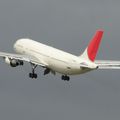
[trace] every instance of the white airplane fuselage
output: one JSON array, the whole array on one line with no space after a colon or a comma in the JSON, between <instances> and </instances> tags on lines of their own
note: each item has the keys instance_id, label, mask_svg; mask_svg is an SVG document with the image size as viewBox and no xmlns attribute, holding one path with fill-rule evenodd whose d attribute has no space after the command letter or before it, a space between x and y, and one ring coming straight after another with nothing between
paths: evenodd
<instances>
[{"instance_id":1,"label":"white airplane fuselage","mask_svg":"<svg viewBox=\"0 0 120 120\"><path fill-rule=\"evenodd\" d=\"M47 67L56 72L60 73L64 75L71 75L80 74L93 70L97 68L97 65L91 61L85 59L71 54L55 48L51 47L35 41L27 39L20 39L14 44L14 48L16 52L25 55L29 55L29 56L37 58L38 60L37 62L39 63L41 59L47 64ZM89 65L87 66L90 68L84 68L80 66L83 64Z\"/></svg>"},{"instance_id":2,"label":"white airplane fuselage","mask_svg":"<svg viewBox=\"0 0 120 120\"><path fill-rule=\"evenodd\" d=\"M29 78L36 79L37 79L38 75L35 70L37 66L40 66L44 68L44 72L43 75L46 75L50 73L54 74L57 73L63 74L61 76L61 79L65 81L69 81L70 79L69 75L73 75L82 74L93 70L100 69L120 69L120 61L106 60L96 60L97 55L102 38L104 31L102 30L97 30L95 34L84 51L80 56L76 56L74 55L63 51L52 47L35 41L30 39L27 39L23 38L16 41L14 45L14 50L19 54L14 53L2 52L0 52L0 57L2 57L7 64L11 67L23 66L24 64L24 62L28 62L31 66L32 72L29 73Z\"/></svg>"}]
</instances>

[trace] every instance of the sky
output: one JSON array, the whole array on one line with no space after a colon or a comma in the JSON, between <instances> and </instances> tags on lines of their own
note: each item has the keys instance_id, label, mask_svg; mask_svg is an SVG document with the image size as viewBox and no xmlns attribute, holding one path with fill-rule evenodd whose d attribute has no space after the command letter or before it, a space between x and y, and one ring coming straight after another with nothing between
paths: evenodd
<instances>
[{"instance_id":1,"label":"sky","mask_svg":"<svg viewBox=\"0 0 120 120\"><path fill-rule=\"evenodd\" d=\"M120 120L120 70L101 70L95 71L82 75L75 76L71 76L71 82L65 82L60 79L62 75L58 74L55 77L50 74L46 76L43 76L44 69L40 67L37 68L38 78L37 80L31 80L28 76L29 72L31 72L31 68L29 63L25 63L24 67L11 68L10 66L6 64L1 57L0 66L0 120L39 120L37 119L45 120L90 120ZM120 7L120 0L52 0L0 0L0 51L9 52L14 52L13 45L17 39L24 38L30 38L48 45L58 48L76 55L80 55L85 49L96 30L100 29L104 30L104 34L97 59L120 60L120 53L119 55L120 47L120 13L119 15Z\"/></svg>"}]
</instances>

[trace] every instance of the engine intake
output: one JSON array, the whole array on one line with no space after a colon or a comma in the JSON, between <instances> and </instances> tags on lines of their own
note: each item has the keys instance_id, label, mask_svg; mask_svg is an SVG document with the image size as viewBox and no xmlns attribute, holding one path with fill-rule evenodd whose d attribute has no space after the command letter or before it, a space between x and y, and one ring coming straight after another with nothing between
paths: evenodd
<instances>
[{"instance_id":1,"label":"engine intake","mask_svg":"<svg viewBox=\"0 0 120 120\"><path fill-rule=\"evenodd\" d=\"M23 65L24 64L23 61L19 60L13 59L6 57L5 60L5 62L11 66L12 67L16 67L20 65Z\"/></svg>"}]
</instances>

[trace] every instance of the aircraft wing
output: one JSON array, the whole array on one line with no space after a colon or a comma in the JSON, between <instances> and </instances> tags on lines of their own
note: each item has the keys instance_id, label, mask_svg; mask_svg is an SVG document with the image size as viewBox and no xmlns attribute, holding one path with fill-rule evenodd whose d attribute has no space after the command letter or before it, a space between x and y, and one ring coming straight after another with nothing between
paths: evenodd
<instances>
[{"instance_id":1,"label":"aircraft wing","mask_svg":"<svg viewBox=\"0 0 120 120\"><path fill-rule=\"evenodd\" d=\"M43 67L47 67L49 65L46 63L41 59L37 59L36 57L25 55L17 54L13 54L4 52L0 52L0 57L4 57L3 58L7 57L11 59L21 60L24 61L38 65Z\"/></svg>"},{"instance_id":2,"label":"aircraft wing","mask_svg":"<svg viewBox=\"0 0 120 120\"><path fill-rule=\"evenodd\" d=\"M97 60L96 59L95 64L97 64L99 68L97 69L120 69L120 61L116 61L108 60Z\"/></svg>"}]
</instances>

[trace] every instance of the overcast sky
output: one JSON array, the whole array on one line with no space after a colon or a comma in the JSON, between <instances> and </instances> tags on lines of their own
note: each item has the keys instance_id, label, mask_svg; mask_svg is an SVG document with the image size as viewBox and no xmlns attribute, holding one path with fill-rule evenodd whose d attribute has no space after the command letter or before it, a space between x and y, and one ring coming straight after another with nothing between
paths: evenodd
<instances>
[{"instance_id":1,"label":"overcast sky","mask_svg":"<svg viewBox=\"0 0 120 120\"><path fill-rule=\"evenodd\" d=\"M72 76L70 82L65 82L60 79L60 75L55 76L51 75L43 76L43 69L39 67L37 68L37 72L39 76L38 80L31 80L28 76L29 72L31 72L31 68L29 64L26 63L24 67L10 68L1 58L0 67L0 120L81 120L120 120L120 71L116 70L111 71L109 70L95 71L82 75L76 76ZM78 55L83 52L91 38L97 29L102 29L105 31L103 39L97 59L103 59L120 60L120 0L52 0L0 0L0 51L13 52L13 45L16 40L20 38L27 37L46 44L56 47L73 54Z\"/></svg>"}]
</instances>

